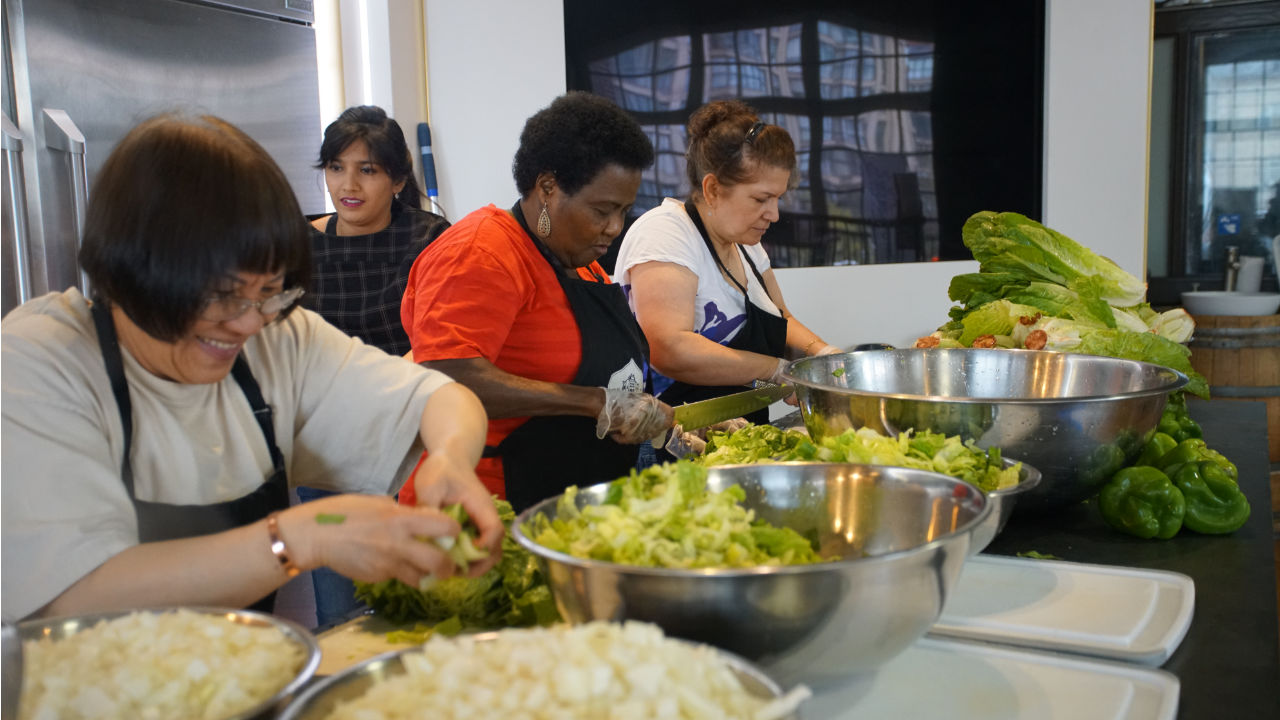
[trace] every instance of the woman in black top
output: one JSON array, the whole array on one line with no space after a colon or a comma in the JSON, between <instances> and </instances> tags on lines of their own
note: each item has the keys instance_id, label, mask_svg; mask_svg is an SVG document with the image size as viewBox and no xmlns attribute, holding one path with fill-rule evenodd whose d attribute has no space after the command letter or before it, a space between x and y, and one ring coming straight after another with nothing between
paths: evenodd
<instances>
[{"instance_id":1,"label":"woman in black top","mask_svg":"<svg viewBox=\"0 0 1280 720\"><path fill-rule=\"evenodd\" d=\"M443 217L421 209L421 194L414 178L411 154L400 126L377 106L359 106L347 109L326 129L317 167L324 170L326 186L337 212L312 219L314 291L310 294L313 309L342 330L392 354L404 355L411 347L400 320L400 306L410 268L420 252L450 225Z\"/></svg>"},{"instance_id":2,"label":"woman in black top","mask_svg":"<svg viewBox=\"0 0 1280 720\"><path fill-rule=\"evenodd\" d=\"M311 308L341 330L393 355L405 355L411 346L400 319L400 307L410 269L417 256L450 225L443 217L420 209L421 194L413 174L411 154L400 126L378 106L350 107L326 128L316 167L323 170L328 192L337 212L312 219L313 290L308 296ZM358 606L351 581L323 567L313 573L318 626L337 623ZM300 486L297 494L303 502L327 496L328 492Z\"/></svg>"}]
</instances>

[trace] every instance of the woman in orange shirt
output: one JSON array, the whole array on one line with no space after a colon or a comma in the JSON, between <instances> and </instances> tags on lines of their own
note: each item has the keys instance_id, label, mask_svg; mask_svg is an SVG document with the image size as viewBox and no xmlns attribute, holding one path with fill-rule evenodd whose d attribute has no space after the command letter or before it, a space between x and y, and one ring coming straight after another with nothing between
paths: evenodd
<instances>
[{"instance_id":1,"label":"woman in orange shirt","mask_svg":"<svg viewBox=\"0 0 1280 720\"><path fill-rule=\"evenodd\" d=\"M507 211L491 205L473 212L446 231L419 256L412 269L401 311L413 348L413 359L457 379L480 397L490 418L486 449L477 473L490 490L507 498L518 511L571 485L590 485L626 474L636 463L638 445L673 425L672 409L648 393L648 347L620 289L596 261L621 232L646 167L653 162L653 148L639 126L611 101L585 93L568 93L528 119L512 167L520 200Z\"/></svg>"}]
</instances>

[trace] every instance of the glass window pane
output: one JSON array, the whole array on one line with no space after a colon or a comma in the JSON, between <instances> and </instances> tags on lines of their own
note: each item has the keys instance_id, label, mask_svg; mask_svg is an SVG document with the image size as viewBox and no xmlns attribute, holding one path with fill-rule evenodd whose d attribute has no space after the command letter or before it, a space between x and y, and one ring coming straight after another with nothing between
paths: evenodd
<instances>
[{"instance_id":1,"label":"glass window pane","mask_svg":"<svg viewBox=\"0 0 1280 720\"><path fill-rule=\"evenodd\" d=\"M824 61L856 57L860 51L860 34L857 29L842 25L825 21L818 21L817 28L819 51L819 60Z\"/></svg>"}]
</instances>

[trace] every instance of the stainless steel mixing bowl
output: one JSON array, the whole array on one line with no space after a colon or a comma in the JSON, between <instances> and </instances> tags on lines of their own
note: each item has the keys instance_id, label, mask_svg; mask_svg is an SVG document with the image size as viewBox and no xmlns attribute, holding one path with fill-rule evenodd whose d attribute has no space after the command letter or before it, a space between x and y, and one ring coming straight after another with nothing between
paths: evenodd
<instances>
[{"instance_id":1,"label":"stainless steel mixing bowl","mask_svg":"<svg viewBox=\"0 0 1280 720\"><path fill-rule=\"evenodd\" d=\"M559 496L541 502L522 513L511 529L516 540L540 559L561 616L570 622L631 619L656 623L669 635L715 645L759 664L785 687L800 681L817 688L847 679L850 674L875 669L915 642L937 619L969 553L972 534L992 512L986 496L962 480L921 470L849 464L780 463L713 467L708 470L708 487L717 492L737 483L746 494L743 504L768 523L791 528L815 542L821 554L838 560L812 565L692 570L637 567L572 557L537 544L523 531L538 512L554 519ZM579 490L578 506L603 503L609 483Z\"/></svg>"},{"instance_id":2,"label":"stainless steel mixing bowl","mask_svg":"<svg viewBox=\"0 0 1280 720\"><path fill-rule=\"evenodd\" d=\"M320 649L313 635L294 622L269 614L247 610L211 607L184 607L185 610L224 618L229 623L260 627L275 627L302 650L305 658L302 666L292 680L272 696L252 708L223 720L270 720L283 708L290 698L310 680L320 662ZM159 613L171 612L179 608L168 607L127 611L114 611L73 616L27 620L17 625L19 635L23 641L45 638L57 641L93 627L103 621L118 618L134 612Z\"/></svg>"},{"instance_id":3,"label":"stainless steel mixing bowl","mask_svg":"<svg viewBox=\"0 0 1280 720\"><path fill-rule=\"evenodd\" d=\"M970 555L976 554L985 549L1004 527L1011 516L1018 500L1037 488L1042 480L1042 475L1037 469L1024 462L1021 464L1019 484L986 493L992 509L988 516L974 531L970 546ZM1005 468L1017 462L1009 458L1004 458Z\"/></svg>"},{"instance_id":4,"label":"stainless steel mixing bowl","mask_svg":"<svg viewBox=\"0 0 1280 720\"><path fill-rule=\"evenodd\" d=\"M422 645L381 654L318 681L301 694L279 715L279 720L326 720L339 703L351 701L363 695L376 683L405 674L405 655L422 652ZM732 653L721 653L725 663L738 679L747 693L762 698L779 698L784 693L775 682L757 667ZM477 642L492 640L498 636L497 631L475 635ZM428 697L419 699L423 707L430 708L433 700ZM797 720L798 716L793 714L784 720Z\"/></svg>"},{"instance_id":5,"label":"stainless steel mixing bowl","mask_svg":"<svg viewBox=\"0 0 1280 720\"><path fill-rule=\"evenodd\" d=\"M1134 459L1156 428L1168 394L1185 386L1187 378L1175 370L1147 363L1097 356L1043 351L987 349L911 349L855 352L802 359L790 364L785 379L795 385L806 428L816 439L866 425L889 435L913 428L958 435L984 448L999 447L1007 456L1028 462L1043 474L1042 483L1018 501L1018 510L1049 510L1090 497L1114 472Z\"/></svg>"}]
</instances>

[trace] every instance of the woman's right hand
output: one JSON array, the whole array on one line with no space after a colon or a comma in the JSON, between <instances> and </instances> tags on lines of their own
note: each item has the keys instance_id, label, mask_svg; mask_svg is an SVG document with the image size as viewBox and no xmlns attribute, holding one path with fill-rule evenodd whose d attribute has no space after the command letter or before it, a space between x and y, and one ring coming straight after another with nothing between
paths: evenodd
<instances>
[{"instance_id":1,"label":"woman's right hand","mask_svg":"<svg viewBox=\"0 0 1280 720\"><path fill-rule=\"evenodd\" d=\"M667 404L648 394L620 389L604 388L605 399L601 410L597 417L596 433L598 438L603 438L607 435L620 444L638 444L653 438L674 425L674 410Z\"/></svg>"},{"instance_id":2,"label":"woman's right hand","mask_svg":"<svg viewBox=\"0 0 1280 720\"><path fill-rule=\"evenodd\" d=\"M280 514L280 535L300 568L307 569L326 566L345 576L364 582L376 582L394 578L415 587L426 574L445 579L454 574L455 565L442 549L423 539L456 536L461 529L453 519L434 509L401 505L388 496L345 494L325 498L293 507ZM484 561L472 566L470 574L475 575L486 571L492 562Z\"/></svg>"}]
</instances>

